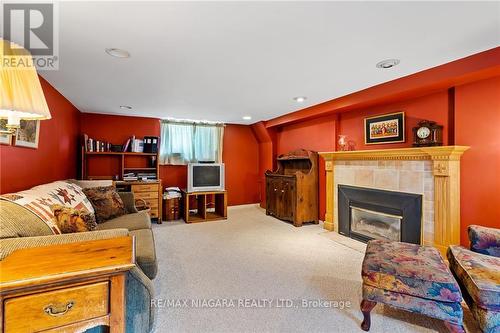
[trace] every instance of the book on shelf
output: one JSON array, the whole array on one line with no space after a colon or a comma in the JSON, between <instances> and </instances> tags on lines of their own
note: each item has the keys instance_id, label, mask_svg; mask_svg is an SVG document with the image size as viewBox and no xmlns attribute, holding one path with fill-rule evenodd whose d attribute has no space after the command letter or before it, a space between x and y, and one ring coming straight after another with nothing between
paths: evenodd
<instances>
[{"instance_id":1,"label":"book on shelf","mask_svg":"<svg viewBox=\"0 0 500 333\"><path fill-rule=\"evenodd\" d=\"M91 138L89 138L87 142L87 150L88 152L92 152L94 151L93 148L93 139Z\"/></svg>"},{"instance_id":2,"label":"book on shelf","mask_svg":"<svg viewBox=\"0 0 500 333\"><path fill-rule=\"evenodd\" d=\"M144 141L139 139L134 139L132 146L132 152L141 153L144 151Z\"/></svg>"},{"instance_id":3,"label":"book on shelf","mask_svg":"<svg viewBox=\"0 0 500 333\"><path fill-rule=\"evenodd\" d=\"M135 138L135 135L129 137L123 145L115 145L111 143L104 140L92 138L86 134L82 134L82 141L83 139L82 145L86 152L127 152L144 153L144 140Z\"/></svg>"},{"instance_id":4,"label":"book on shelf","mask_svg":"<svg viewBox=\"0 0 500 333\"><path fill-rule=\"evenodd\" d=\"M129 143L127 151L130 152L134 152L133 147L134 149L135 139L136 141L135 135L132 135L129 139Z\"/></svg>"},{"instance_id":5,"label":"book on shelf","mask_svg":"<svg viewBox=\"0 0 500 333\"><path fill-rule=\"evenodd\" d=\"M110 152L112 144L106 141L90 138L87 134L83 134L83 146L86 152Z\"/></svg>"},{"instance_id":6,"label":"book on shelf","mask_svg":"<svg viewBox=\"0 0 500 333\"><path fill-rule=\"evenodd\" d=\"M130 144L131 138L128 138L124 145L123 144L124 149L123 147L123 152L127 152L129 148Z\"/></svg>"}]
</instances>

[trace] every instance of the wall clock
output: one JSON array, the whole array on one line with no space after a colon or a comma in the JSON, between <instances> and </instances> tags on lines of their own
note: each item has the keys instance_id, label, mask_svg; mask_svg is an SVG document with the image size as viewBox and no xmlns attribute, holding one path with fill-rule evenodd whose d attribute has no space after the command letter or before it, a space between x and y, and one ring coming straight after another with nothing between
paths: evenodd
<instances>
[{"instance_id":1,"label":"wall clock","mask_svg":"<svg viewBox=\"0 0 500 333\"><path fill-rule=\"evenodd\" d=\"M419 147L428 146L440 146L443 144L442 139L442 134L443 126L436 124L436 122L425 120L419 122L417 126L413 128L413 146Z\"/></svg>"}]
</instances>

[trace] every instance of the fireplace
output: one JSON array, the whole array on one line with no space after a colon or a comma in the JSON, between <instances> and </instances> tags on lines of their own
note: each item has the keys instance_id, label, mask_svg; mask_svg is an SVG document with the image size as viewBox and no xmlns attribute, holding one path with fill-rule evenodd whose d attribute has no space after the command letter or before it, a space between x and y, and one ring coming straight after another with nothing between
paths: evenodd
<instances>
[{"instance_id":1,"label":"fireplace","mask_svg":"<svg viewBox=\"0 0 500 333\"><path fill-rule=\"evenodd\" d=\"M422 195L410 193L398 192L367 188L343 185L338 185L338 201L339 233L352 238L365 242L372 239L407 242L417 244L421 243L422 197Z\"/></svg>"}]
</instances>

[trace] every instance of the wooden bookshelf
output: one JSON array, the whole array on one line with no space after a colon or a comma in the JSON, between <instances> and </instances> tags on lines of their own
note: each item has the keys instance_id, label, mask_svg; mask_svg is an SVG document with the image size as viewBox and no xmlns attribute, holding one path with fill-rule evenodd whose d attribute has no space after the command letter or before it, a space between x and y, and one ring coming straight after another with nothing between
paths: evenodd
<instances>
[{"instance_id":1,"label":"wooden bookshelf","mask_svg":"<svg viewBox=\"0 0 500 333\"><path fill-rule=\"evenodd\" d=\"M132 172L153 172L156 174L156 178L159 179L159 153L148 153L126 152L89 152L85 151L85 147L81 147L81 168L80 170L82 179L92 180L99 179L113 179L115 174L93 175L89 174L89 164L94 159L104 158L105 157L118 159L118 173L119 179L114 179L115 180L123 180L125 173ZM151 165L151 158L156 157L155 159L154 166L142 167L138 167L127 165L127 160L138 157L145 160L144 165Z\"/></svg>"}]
</instances>

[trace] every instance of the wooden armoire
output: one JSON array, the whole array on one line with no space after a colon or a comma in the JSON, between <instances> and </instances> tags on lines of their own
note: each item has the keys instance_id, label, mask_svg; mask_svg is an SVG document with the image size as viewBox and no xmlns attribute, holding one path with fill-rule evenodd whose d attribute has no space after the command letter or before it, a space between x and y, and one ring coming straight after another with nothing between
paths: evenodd
<instances>
[{"instance_id":1,"label":"wooden armoire","mask_svg":"<svg viewBox=\"0 0 500 333\"><path fill-rule=\"evenodd\" d=\"M294 226L299 227L306 222L318 223L319 208L318 195L318 155L316 152L300 149L278 156L277 161L278 169L274 172L270 171L266 171L266 214L284 220L293 222Z\"/></svg>"}]
</instances>

